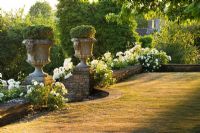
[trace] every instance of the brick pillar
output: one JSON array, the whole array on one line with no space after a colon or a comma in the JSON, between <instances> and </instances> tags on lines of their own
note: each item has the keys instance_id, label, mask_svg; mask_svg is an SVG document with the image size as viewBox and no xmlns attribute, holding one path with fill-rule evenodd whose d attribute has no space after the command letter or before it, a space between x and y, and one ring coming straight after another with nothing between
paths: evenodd
<instances>
[{"instance_id":1,"label":"brick pillar","mask_svg":"<svg viewBox=\"0 0 200 133\"><path fill-rule=\"evenodd\" d=\"M74 72L73 70L73 75L69 78L63 82L65 86L68 90L68 94L66 96L69 100L71 102L81 101L89 96L90 90L90 73L89 68L75 68Z\"/></svg>"}]
</instances>

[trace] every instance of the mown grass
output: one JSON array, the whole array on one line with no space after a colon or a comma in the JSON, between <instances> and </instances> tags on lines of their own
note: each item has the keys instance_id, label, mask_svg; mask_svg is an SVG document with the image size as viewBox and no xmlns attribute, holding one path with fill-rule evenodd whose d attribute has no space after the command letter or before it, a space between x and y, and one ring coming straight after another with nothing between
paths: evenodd
<instances>
[{"instance_id":1,"label":"mown grass","mask_svg":"<svg viewBox=\"0 0 200 133\"><path fill-rule=\"evenodd\" d=\"M170 132L181 133L199 133L200 131L200 73L146 73L134 76L124 82L111 86L109 89L123 92L120 98L111 100L94 103L84 104L72 104L62 110L44 114L44 115L34 117L33 119L27 119L1 128L0 132L6 133L21 132L35 133L52 132L91 132L122 132L145 133Z\"/></svg>"}]
</instances>

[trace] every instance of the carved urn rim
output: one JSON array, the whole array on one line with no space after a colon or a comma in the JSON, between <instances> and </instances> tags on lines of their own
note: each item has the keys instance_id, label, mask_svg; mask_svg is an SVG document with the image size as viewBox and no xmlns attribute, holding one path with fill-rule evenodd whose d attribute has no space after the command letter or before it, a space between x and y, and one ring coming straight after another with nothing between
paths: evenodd
<instances>
[{"instance_id":1,"label":"carved urn rim","mask_svg":"<svg viewBox=\"0 0 200 133\"><path fill-rule=\"evenodd\" d=\"M95 42L98 41L94 38L72 38L71 41L74 42Z\"/></svg>"},{"instance_id":2,"label":"carved urn rim","mask_svg":"<svg viewBox=\"0 0 200 133\"><path fill-rule=\"evenodd\" d=\"M22 43L25 45L28 43L32 43L32 45L42 45L40 44L45 45L53 45L53 41L52 41L48 39L24 39Z\"/></svg>"}]
</instances>

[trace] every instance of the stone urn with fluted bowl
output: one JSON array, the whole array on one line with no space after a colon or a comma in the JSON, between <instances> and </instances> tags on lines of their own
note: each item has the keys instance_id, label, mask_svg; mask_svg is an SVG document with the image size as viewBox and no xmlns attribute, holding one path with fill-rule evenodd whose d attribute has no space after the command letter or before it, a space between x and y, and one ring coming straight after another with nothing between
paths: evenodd
<instances>
[{"instance_id":1,"label":"stone urn with fluted bowl","mask_svg":"<svg viewBox=\"0 0 200 133\"><path fill-rule=\"evenodd\" d=\"M38 26L30 26L25 29L23 33L24 33L24 37L25 39L23 42L23 43L26 47L27 51L27 59L26 61L35 68L34 72L30 74L26 78L24 82L24 84L32 84L30 83L34 80L40 82L42 82L47 85L47 84L51 84L53 81L52 77L48 75L49 74L43 72L43 68L46 64L50 63L50 49L53 44L53 31L51 27L49 27L41 25L36 25Z\"/></svg>"},{"instance_id":2,"label":"stone urn with fluted bowl","mask_svg":"<svg viewBox=\"0 0 200 133\"><path fill-rule=\"evenodd\" d=\"M80 59L80 63L75 67L80 68L87 68L86 60L92 56L93 50L93 45L96 41L95 36L96 31L94 27L90 25L81 25L71 29L70 34L72 39L70 40L73 42L73 46L75 51L75 57L76 57Z\"/></svg>"}]
</instances>

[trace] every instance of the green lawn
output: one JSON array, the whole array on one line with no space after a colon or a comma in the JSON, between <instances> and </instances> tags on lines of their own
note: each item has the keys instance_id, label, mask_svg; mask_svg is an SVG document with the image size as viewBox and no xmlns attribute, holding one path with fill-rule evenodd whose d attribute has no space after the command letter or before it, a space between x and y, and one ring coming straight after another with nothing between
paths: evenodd
<instances>
[{"instance_id":1,"label":"green lawn","mask_svg":"<svg viewBox=\"0 0 200 133\"><path fill-rule=\"evenodd\" d=\"M21 121L1 128L0 132L5 133L25 133L62 132L81 132L85 133L92 132L122 132L145 133L163 132L188 133L200 133L200 73L145 73L133 77L121 83L114 85L109 88L109 91L114 92L121 92L121 97L117 98L113 97L109 99L96 102L79 104L70 104L69 107L62 110L48 113Z\"/></svg>"}]
</instances>

